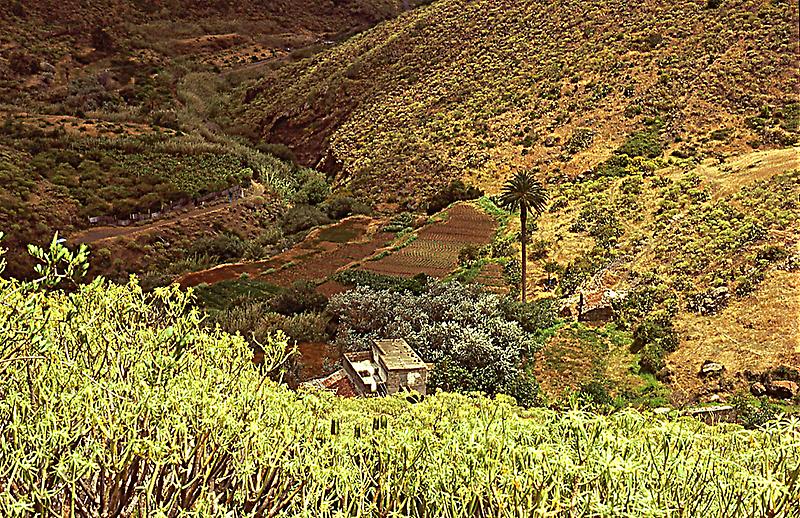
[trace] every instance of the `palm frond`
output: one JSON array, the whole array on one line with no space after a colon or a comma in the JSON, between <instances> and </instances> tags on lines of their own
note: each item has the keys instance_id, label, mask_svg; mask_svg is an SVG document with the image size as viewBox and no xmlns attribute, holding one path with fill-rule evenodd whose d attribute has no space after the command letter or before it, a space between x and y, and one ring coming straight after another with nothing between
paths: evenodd
<instances>
[{"instance_id":1,"label":"palm frond","mask_svg":"<svg viewBox=\"0 0 800 518\"><path fill-rule=\"evenodd\" d=\"M499 204L504 207L510 210L515 211L523 208L539 214L544 211L548 198L548 194L546 188L536 179L530 171L520 171L507 181L502 190L499 199Z\"/></svg>"}]
</instances>

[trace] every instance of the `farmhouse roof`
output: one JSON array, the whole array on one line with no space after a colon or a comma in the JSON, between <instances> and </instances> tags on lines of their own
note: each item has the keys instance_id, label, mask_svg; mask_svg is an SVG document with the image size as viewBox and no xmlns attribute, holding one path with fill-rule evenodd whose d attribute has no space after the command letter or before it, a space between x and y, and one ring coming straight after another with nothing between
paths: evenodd
<instances>
[{"instance_id":1,"label":"farmhouse roof","mask_svg":"<svg viewBox=\"0 0 800 518\"><path fill-rule=\"evenodd\" d=\"M387 340L375 340L374 343L380 353L380 357L388 370L405 370L426 369L427 366L412 348L408 344L404 339L391 339Z\"/></svg>"},{"instance_id":2,"label":"farmhouse roof","mask_svg":"<svg viewBox=\"0 0 800 518\"><path fill-rule=\"evenodd\" d=\"M357 392L352 382L343 369L341 369L324 378L317 379L304 383L304 385L313 386L331 391L336 395L342 397L357 397Z\"/></svg>"}]
</instances>

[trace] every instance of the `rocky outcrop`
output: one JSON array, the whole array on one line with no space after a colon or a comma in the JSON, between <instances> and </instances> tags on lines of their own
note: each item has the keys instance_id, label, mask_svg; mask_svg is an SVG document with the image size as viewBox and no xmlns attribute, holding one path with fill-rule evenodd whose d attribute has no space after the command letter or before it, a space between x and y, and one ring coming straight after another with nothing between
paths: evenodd
<instances>
[{"instance_id":1,"label":"rocky outcrop","mask_svg":"<svg viewBox=\"0 0 800 518\"><path fill-rule=\"evenodd\" d=\"M708 360L706 360L701 367L699 374L700 378L705 378L718 377L722 375L726 368L722 364Z\"/></svg>"},{"instance_id":2,"label":"rocky outcrop","mask_svg":"<svg viewBox=\"0 0 800 518\"><path fill-rule=\"evenodd\" d=\"M665 366L656 373L656 379L664 383L670 383L672 380L674 375L674 371L669 365Z\"/></svg>"},{"instance_id":3,"label":"rocky outcrop","mask_svg":"<svg viewBox=\"0 0 800 518\"><path fill-rule=\"evenodd\" d=\"M766 388L766 393L771 397L778 399L791 399L800 394L800 387L794 381L784 380L771 381Z\"/></svg>"},{"instance_id":4,"label":"rocky outcrop","mask_svg":"<svg viewBox=\"0 0 800 518\"><path fill-rule=\"evenodd\" d=\"M753 396L757 397L761 397L767 394L767 390L765 386L759 382L755 382L750 387L750 391Z\"/></svg>"},{"instance_id":5,"label":"rocky outcrop","mask_svg":"<svg viewBox=\"0 0 800 518\"><path fill-rule=\"evenodd\" d=\"M745 379L750 382L750 390L751 394L757 397L767 396L776 399L788 400L796 397L800 397L800 371L796 368L782 365L762 372L745 371L742 373Z\"/></svg>"},{"instance_id":6,"label":"rocky outcrop","mask_svg":"<svg viewBox=\"0 0 800 518\"><path fill-rule=\"evenodd\" d=\"M712 315L717 313L726 307L730 298L730 294L728 288L724 286L693 294L689 296L687 302L687 308L688 310L701 315Z\"/></svg>"},{"instance_id":7,"label":"rocky outcrop","mask_svg":"<svg viewBox=\"0 0 800 518\"><path fill-rule=\"evenodd\" d=\"M559 310L559 316L566 318L577 317L578 321L590 323L603 323L611 321L615 317L614 302L622 298L624 298L625 294L608 289L600 289L592 291L581 291L580 293L563 300Z\"/></svg>"}]
</instances>

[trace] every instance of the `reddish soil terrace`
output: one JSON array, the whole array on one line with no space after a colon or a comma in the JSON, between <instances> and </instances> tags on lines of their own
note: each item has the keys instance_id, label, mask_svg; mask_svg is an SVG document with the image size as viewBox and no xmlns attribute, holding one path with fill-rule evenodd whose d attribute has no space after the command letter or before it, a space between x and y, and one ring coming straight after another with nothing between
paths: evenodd
<instances>
[{"instance_id":1,"label":"reddish soil terrace","mask_svg":"<svg viewBox=\"0 0 800 518\"><path fill-rule=\"evenodd\" d=\"M347 291L351 288L343 284L334 280L328 280L322 284L317 287L317 291L322 294L329 298L335 295Z\"/></svg>"},{"instance_id":2,"label":"reddish soil terrace","mask_svg":"<svg viewBox=\"0 0 800 518\"><path fill-rule=\"evenodd\" d=\"M411 277L422 273L439 278L444 278L458 267L458 253L468 245L485 245L491 241L497 226L496 220L467 203L454 205L447 213L447 219L428 226L419 231L416 239L408 245L377 260L364 262L361 269L385 275Z\"/></svg>"},{"instance_id":3,"label":"reddish soil terrace","mask_svg":"<svg viewBox=\"0 0 800 518\"><path fill-rule=\"evenodd\" d=\"M248 263L225 264L209 269L184 275L177 281L184 287L215 283L235 279L244 274L275 285L287 287L299 280L320 282L319 291L327 296L346 291L348 287L328 278L349 266L386 275L409 277L422 273L442 279L457 268L458 254L466 245L483 245L490 242L496 229L496 222L492 217L467 204L458 204L449 210L445 219L422 228L411 243L382 257L377 253L391 245L395 234L379 231L380 221L364 216L351 217L333 225L316 230L303 241L291 249L268 260ZM478 281L501 290L504 285L499 265L489 265L488 269L480 275ZM370 256L381 257L375 260L369 260Z\"/></svg>"},{"instance_id":4,"label":"reddish soil terrace","mask_svg":"<svg viewBox=\"0 0 800 518\"><path fill-rule=\"evenodd\" d=\"M376 231L378 222L368 217L358 216L345 219L331 226L314 231L301 243L291 249L268 260L249 263L227 264L183 276L177 281L184 287L195 286L202 283L210 284L237 278L244 274L281 286L289 286L297 280L321 281L345 267L372 255L377 250L388 245L393 238L393 234Z\"/></svg>"}]
</instances>

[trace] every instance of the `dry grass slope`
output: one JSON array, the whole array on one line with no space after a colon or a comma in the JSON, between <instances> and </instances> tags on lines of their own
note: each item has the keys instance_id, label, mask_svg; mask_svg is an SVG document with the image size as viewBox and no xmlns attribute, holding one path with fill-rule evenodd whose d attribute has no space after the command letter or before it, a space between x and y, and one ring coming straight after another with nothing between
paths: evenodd
<instances>
[{"instance_id":1,"label":"dry grass slope","mask_svg":"<svg viewBox=\"0 0 800 518\"><path fill-rule=\"evenodd\" d=\"M290 144L304 160L336 173L354 189L382 199L390 193L416 204L422 192L455 177L465 177L490 190L514 168L539 164L549 170L578 173L598 164L650 118L660 123L658 138L664 150L702 157L784 145L797 139L797 128L791 117L798 100L798 10L796 1L725 0L718 9L708 9L705 1L645 2L563 0L547 3L519 0L442 0L396 18L308 60L278 69L247 91L239 120L261 130L264 139ZM234 112L243 97L233 99Z\"/></svg>"}]
</instances>

